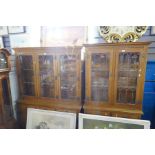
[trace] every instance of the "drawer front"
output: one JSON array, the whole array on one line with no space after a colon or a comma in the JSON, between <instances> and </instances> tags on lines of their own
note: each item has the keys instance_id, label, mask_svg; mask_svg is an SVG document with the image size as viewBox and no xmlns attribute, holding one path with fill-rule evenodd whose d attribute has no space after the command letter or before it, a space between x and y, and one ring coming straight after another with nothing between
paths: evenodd
<instances>
[{"instance_id":1,"label":"drawer front","mask_svg":"<svg viewBox=\"0 0 155 155\"><path fill-rule=\"evenodd\" d=\"M129 114L131 113L117 112L103 111L95 110L97 111L93 110L85 110L84 113L87 114L100 115L105 116L118 117L127 118L136 119L140 119L141 117L141 115L139 114L131 114L133 113Z\"/></svg>"},{"instance_id":2,"label":"drawer front","mask_svg":"<svg viewBox=\"0 0 155 155\"><path fill-rule=\"evenodd\" d=\"M97 115L110 116L110 112L105 111L93 110L85 110L84 113L89 114Z\"/></svg>"},{"instance_id":3,"label":"drawer front","mask_svg":"<svg viewBox=\"0 0 155 155\"><path fill-rule=\"evenodd\" d=\"M114 117L118 117L127 118L136 119L140 119L141 115L137 114L124 113L118 112L111 112L111 116Z\"/></svg>"}]
</instances>

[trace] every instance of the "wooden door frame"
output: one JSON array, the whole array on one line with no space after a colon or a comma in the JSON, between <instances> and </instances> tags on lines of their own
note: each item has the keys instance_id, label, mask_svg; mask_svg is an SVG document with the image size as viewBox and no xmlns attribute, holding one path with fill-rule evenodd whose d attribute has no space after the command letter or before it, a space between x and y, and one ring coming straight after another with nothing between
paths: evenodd
<instances>
[{"instance_id":1,"label":"wooden door frame","mask_svg":"<svg viewBox=\"0 0 155 155\"><path fill-rule=\"evenodd\" d=\"M16 55L16 59L17 57L16 61L17 71L18 77L17 77L20 89L20 96L25 97L31 97L29 98L33 97L37 97L38 95L37 85L36 70L36 59L34 53L33 55L30 48L29 52L26 52L22 51L17 54ZM19 56L32 56L32 61L33 65L32 63L33 68L31 69L33 69L33 73L34 87L34 96L32 96L24 95L23 85L21 75L21 66L19 60Z\"/></svg>"},{"instance_id":2,"label":"wooden door frame","mask_svg":"<svg viewBox=\"0 0 155 155\"><path fill-rule=\"evenodd\" d=\"M115 47L115 60L116 58L115 67L115 72L114 89L114 105L121 108L126 108L137 109L141 109L142 107L142 99L140 95L141 91L141 86L143 85L143 81L142 80L144 76L145 73L144 70L145 63L143 63L143 57L145 57L146 56L144 48L143 47L145 46L137 46L139 47L133 46L118 46L120 47ZM138 74L141 74L140 77L138 76L137 82L136 95L136 99L135 104L127 104L117 103L117 87L118 71L119 54L120 52L121 54L121 51L125 53L126 52L136 53L140 53L140 55L139 62L140 62L139 66L140 68L138 70ZM140 70L141 68L141 72Z\"/></svg>"},{"instance_id":3,"label":"wooden door frame","mask_svg":"<svg viewBox=\"0 0 155 155\"><path fill-rule=\"evenodd\" d=\"M58 82L58 96L60 100L70 101L70 99L62 99L61 96L61 88L60 90L61 86L61 81L60 77L61 79L60 75L61 71L60 70L61 65L60 64L60 56L65 55L72 55L76 57L76 75L77 73L76 78L77 78L76 85L76 96L77 98L72 100L74 101L81 100L81 53L77 50L80 50L75 48L75 51L74 52L70 51L66 52L67 51L63 52L64 51L60 52L59 52L56 54L57 58L57 66ZM77 99L79 98L80 96L80 99ZM79 62L80 60L80 64Z\"/></svg>"},{"instance_id":4,"label":"wooden door frame","mask_svg":"<svg viewBox=\"0 0 155 155\"><path fill-rule=\"evenodd\" d=\"M102 106L111 106L113 102L113 95L112 91L113 87L113 83L114 79L113 81L114 68L113 64L115 59L114 60L114 55L113 48L111 47L106 46L103 48L102 49L102 45L101 47L86 47L85 61L86 79L86 102L90 104L96 103L97 105L101 105L102 103ZM109 56L109 79L108 96L109 102L95 102L91 100L91 61L92 63L91 59L91 55L95 53L110 53Z\"/></svg>"},{"instance_id":5,"label":"wooden door frame","mask_svg":"<svg viewBox=\"0 0 155 155\"><path fill-rule=\"evenodd\" d=\"M52 51L51 53L49 52L43 51L45 52L41 52L37 53L36 58L36 71L37 83L38 97L41 98L50 98L48 97L42 97L41 94L41 84L40 75L39 60L39 56L48 56L46 55L54 57L53 58L53 70L54 76L53 74L54 82L54 97L50 99L55 99L56 97L56 92L57 82L56 77L57 75L55 67L56 69L56 64L55 60L56 62L55 57L55 55Z\"/></svg>"}]
</instances>

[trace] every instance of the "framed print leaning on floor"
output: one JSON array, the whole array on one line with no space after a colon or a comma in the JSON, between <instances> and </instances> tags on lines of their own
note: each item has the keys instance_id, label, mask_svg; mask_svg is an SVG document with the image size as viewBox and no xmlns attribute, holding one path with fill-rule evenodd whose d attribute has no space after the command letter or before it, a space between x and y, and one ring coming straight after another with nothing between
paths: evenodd
<instances>
[{"instance_id":1,"label":"framed print leaning on floor","mask_svg":"<svg viewBox=\"0 0 155 155\"><path fill-rule=\"evenodd\" d=\"M96 115L84 114L79 114L79 129L149 129L150 127L150 121L141 120L135 119L131 119L115 117L103 116Z\"/></svg>"},{"instance_id":2,"label":"framed print leaning on floor","mask_svg":"<svg viewBox=\"0 0 155 155\"><path fill-rule=\"evenodd\" d=\"M29 129L75 129L76 127L76 115L75 113L61 112L55 111L45 110L29 108L27 110L27 123L26 128Z\"/></svg>"}]
</instances>

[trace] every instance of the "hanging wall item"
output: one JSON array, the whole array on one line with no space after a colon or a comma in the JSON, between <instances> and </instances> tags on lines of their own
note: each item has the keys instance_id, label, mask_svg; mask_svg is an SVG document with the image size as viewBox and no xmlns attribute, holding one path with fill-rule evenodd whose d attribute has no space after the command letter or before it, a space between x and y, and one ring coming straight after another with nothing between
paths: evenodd
<instances>
[{"instance_id":1,"label":"hanging wall item","mask_svg":"<svg viewBox=\"0 0 155 155\"><path fill-rule=\"evenodd\" d=\"M25 27L23 26L8 26L8 33L10 34L23 33L25 32Z\"/></svg>"},{"instance_id":2,"label":"hanging wall item","mask_svg":"<svg viewBox=\"0 0 155 155\"><path fill-rule=\"evenodd\" d=\"M66 46L79 45L83 45L81 44L85 43L87 34L87 27L83 26L65 26L61 27L51 26L42 26L41 29L41 45L42 47L59 46Z\"/></svg>"},{"instance_id":3,"label":"hanging wall item","mask_svg":"<svg viewBox=\"0 0 155 155\"><path fill-rule=\"evenodd\" d=\"M134 42L138 40L146 31L147 30L147 26L99 26L99 32L101 36L105 39L105 41L110 43L113 42Z\"/></svg>"},{"instance_id":4,"label":"hanging wall item","mask_svg":"<svg viewBox=\"0 0 155 155\"><path fill-rule=\"evenodd\" d=\"M10 45L12 48L19 47L27 47L31 46L30 40L30 36L27 34L23 33L21 34L17 34L19 35L13 34L9 36L10 40Z\"/></svg>"}]
</instances>

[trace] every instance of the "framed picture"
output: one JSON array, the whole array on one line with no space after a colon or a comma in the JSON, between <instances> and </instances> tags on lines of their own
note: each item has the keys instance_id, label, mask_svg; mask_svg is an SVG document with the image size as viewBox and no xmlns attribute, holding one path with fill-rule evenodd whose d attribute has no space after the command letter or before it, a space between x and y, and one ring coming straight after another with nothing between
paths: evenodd
<instances>
[{"instance_id":1,"label":"framed picture","mask_svg":"<svg viewBox=\"0 0 155 155\"><path fill-rule=\"evenodd\" d=\"M44 110L29 108L27 110L27 123L26 128L29 129L75 129L76 127L76 114L74 113L60 112L54 111Z\"/></svg>"},{"instance_id":2,"label":"framed picture","mask_svg":"<svg viewBox=\"0 0 155 155\"><path fill-rule=\"evenodd\" d=\"M41 46L45 47L52 46L75 46L82 45L86 42L87 36L87 27L85 26L42 26L41 29Z\"/></svg>"},{"instance_id":3,"label":"framed picture","mask_svg":"<svg viewBox=\"0 0 155 155\"><path fill-rule=\"evenodd\" d=\"M149 129L150 127L150 121L141 120L135 119L131 119L115 117L103 116L96 115L84 114L79 114L79 129Z\"/></svg>"},{"instance_id":4,"label":"framed picture","mask_svg":"<svg viewBox=\"0 0 155 155\"><path fill-rule=\"evenodd\" d=\"M1 37L3 35L8 35L8 31L7 26L0 26L0 33Z\"/></svg>"},{"instance_id":5,"label":"framed picture","mask_svg":"<svg viewBox=\"0 0 155 155\"><path fill-rule=\"evenodd\" d=\"M10 44L12 48L19 47L30 47L31 45L30 40L30 36L27 34L19 34L17 35L13 34L9 36L10 40Z\"/></svg>"},{"instance_id":6,"label":"framed picture","mask_svg":"<svg viewBox=\"0 0 155 155\"><path fill-rule=\"evenodd\" d=\"M23 33L25 32L25 27L23 26L8 26L8 33L10 34Z\"/></svg>"},{"instance_id":7,"label":"framed picture","mask_svg":"<svg viewBox=\"0 0 155 155\"><path fill-rule=\"evenodd\" d=\"M154 35L155 35L155 26L151 26L151 33L149 34Z\"/></svg>"}]
</instances>

